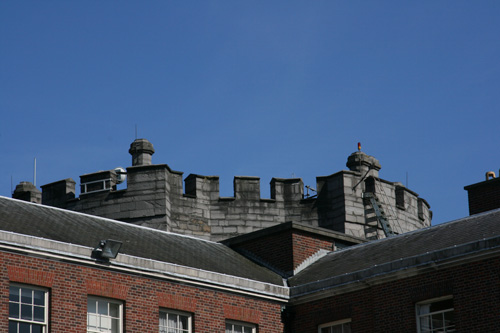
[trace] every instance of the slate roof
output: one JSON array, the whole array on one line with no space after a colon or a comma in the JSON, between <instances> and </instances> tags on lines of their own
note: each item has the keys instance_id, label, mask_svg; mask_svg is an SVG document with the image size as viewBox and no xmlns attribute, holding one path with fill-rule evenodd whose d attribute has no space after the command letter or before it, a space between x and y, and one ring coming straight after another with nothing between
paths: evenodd
<instances>
[{"instance_id":1,"label":"slate roof","mask_svg":"<svg viewBox=\"0 0 500 333\"><path fill-rule=\"evenodd\" d=\"M181 235L98 217L12 199L0 196L0 230L38 237L62 242L94 248L101 239L112 239L124 242L119 253L215 272L282 286L283 282L281 276L254 263L222 244L187 236Z\"/></svg>"},{"instance_id":2,"label":"slate roof","mask_svg":"<svg viewBox=\"0 0 500 333\"><path fill-rule=\"evenodd\" d=\"M486 245L480 246L500 246L500 209L498 209L446 223L383 239L349 247L341 251L329 253L296 275L289 279L289 285L293 287L328 279L338 276L371 269L385 264L397 262L405 258L404 265L411 263L418 266L419 262L416 257L447 249L452 249L446 253L451 253L456 246L487 240ZM471 246L466 248L475 251L480 250L479 246ZM354 276L358 278L364 274L358 274Z\"/></svg>"}]
</instances>

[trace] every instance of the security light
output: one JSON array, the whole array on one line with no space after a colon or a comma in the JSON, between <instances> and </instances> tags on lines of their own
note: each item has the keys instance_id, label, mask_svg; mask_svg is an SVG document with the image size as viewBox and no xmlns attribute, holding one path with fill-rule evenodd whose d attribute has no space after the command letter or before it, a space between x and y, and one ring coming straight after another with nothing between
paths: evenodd
<instances>
[{"instance_id":1,"label":"security light","mask_svg":"<svg viewBox=\"0 0 500 333\"><path fill-rule=\"evenodd\" d=\"M122 245L122 242L114 240L106 239L108 240L101 240L96 248L92 252L91 257L100 261L105 262L109 262L109 259L115 259Z\"/></svg>"}]
</instances>

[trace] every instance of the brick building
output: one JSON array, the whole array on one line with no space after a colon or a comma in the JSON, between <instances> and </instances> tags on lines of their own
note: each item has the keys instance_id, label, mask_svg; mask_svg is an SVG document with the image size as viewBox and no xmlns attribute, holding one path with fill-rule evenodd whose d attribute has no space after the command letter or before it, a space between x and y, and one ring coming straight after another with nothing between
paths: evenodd
<instances>
[{"instance_id":1,"label":"brick building","mask_svg":"<svg viewBox=\"0 0 500 333\"><path fill-rule=\"evenodd\" d=\"M297 222L285 223L217 243L211 241L18 200L0 197L0 288L2 301L0 327L1 332L171 332L301 332L500 332L500 209L493 210L440 225L372 241L323 228ZM115 258L116 248L112 240L122 242Z\"/></svg>"},{"instance_id":2,"label":"brick building","mask_svg":"<svg viewBox=\"0 0 500 333\"><path fill-rule=\"evenodd\" d=\"M130 146L129 152L132 156L132 166L125 169L106 170L80 176L80 196L76 195L76 182L70 178L41 186L42 193L28 183L19 183L13 197L57 207L159 229L218 241L288 222L295 222L328 229L364 239L377 239L430 226L432 215L429 204L416 193L397 182L388 181L379 177L380 164L378 160L359 150L349 156L346 165L349 170L342 170L328 176L317 177L314 191L308 186L306 192L301 178L273 178L270 183L271 198L261 198L259 177L240 176L234 177L234 197L221 197L219 193L219 177L191 174L185 178L183 187L183 173L171 169L167 164L152 164L153 146L147 139L137 139ZM118 191L116 185L121 182L126 183L126 188Z\"/></svg>"},{"instance_id":3,"label":"brick building","mask_svg":"<svg viewBox=\"0 0 500 333\"><path fill-rule=\"evenodd\" d=\"M222 244L82 214L0 197L0 277L2 305L1 309L0 332L225 332L241 332L242 327L249 332L279 332L284 331L280 313L289 296L281 276L252 262ZM116 259L106 259L107 247L99 251L100 240L119 240L122 244Z\"/></svg>"}]
</instances>

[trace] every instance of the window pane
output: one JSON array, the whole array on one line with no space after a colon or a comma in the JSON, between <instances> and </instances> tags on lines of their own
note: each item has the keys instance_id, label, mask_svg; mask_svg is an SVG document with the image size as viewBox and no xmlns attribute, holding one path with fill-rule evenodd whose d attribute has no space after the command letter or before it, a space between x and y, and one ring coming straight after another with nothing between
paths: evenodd
<instances>
[{"instance_id":1,"label":"window pane","mask_svg":"<svg viewBox=\"0 0 500 333\"><path fill-rule=\"evenodd\" d=\"M448 311L444 313L444 321L445 327L450 328L454 328L455 326L454 319L454 315L453 311Z\"/></svg>"},{"instance_id":2,"label":"window pane","mask_svg":"<svg viewBox=\"0 0 500 333\"><path fill-rule=\"evenodd\" d=\"M172 328L177 328L177 316L172 314L167 314L168 321L167 322L167 327Z\"/></svg>"},{"instance_id":3,"label":"window pane","mask_svg":"<svg viewBox=\"0 0 500 333\"><path fill-rule=\"evenodd\" d=\"M28 320L32 320L32 306L30 305L21 304L21 319Z\"/></svg>"},{"instance_id":4,"label":"window pane","mask_svg":"<svg viewBox=\"0 0 500 333\"><path fill-rule=\"evenodd\" d=\"M16 318L16 319L20 317L20 309L19 304L15 303L9 303L9 317L12 318Z\"/></svg>"},{"instance_id":5,"label":"window pane","mask_svg":"<svg viewBox=\"0 0 500 333\"><path fill-rule=\"evenodd\" d=\"M188 327L188 317L186 316L179 316L179 328L182 329L187 329Z\"/></svg>"},{"instance_id":6,"label":"window pane","mask_svg":"<svg viewBox=\"0 0 500 333\"><path fill-rule=\"evenodd\" d=\"M33 320L36 321L40 322L44 322L45 318L44 317L44 308L42 307L34 307L34 316Z\"/></svg>"},{"instance_id":7,"label":"window pane","mask_svg":"<svg viewBox=\"0 0 500 333\"><path fill-rule=\"evenodd\" d=\"M117 318L118 316L119 318L119 306L120 305L111 303L109 304L110 316Z\"/></svg>"},{"instance_id":8,"label":"window pane","mask_svg":"<svg viewBox=\"0 0 500 333\"><path fill-rule=\"evenodd\" d=\"M105 315L109 314L108 313L108 302L102 301L98 301L97 304L98 310L98 314Z\"/></svg>"},{"instance_id":9,"label":"window pane","mask_svg":"<svg viewBox=\"0 0 500 333\"><path fill-rule=\"evenodd\" d=\"M30 324L24 323L19 323L19 333L30 333Z\"/></svg>"},{"instance_id":10,"label":"window pane","mask_svg":"<svg viewBox=\"0 0 500 333\"><path fill-rule=\"evenodd\" d=\"M448 299L446 300L441 301L437 302L434 302L430 304L430 312L435 312L453 308L453 299Z\"/></svg>"},{"instance_id":11,"label":"window pane","mask_svg":"<svg viewBox=\"0 0 500 333\"><path fill-rule=\"evenodd\" d=\"M20 288L11 286L10 289L9 300L15 302L19 302L19 289Z\"/></svg>"},{"instance_id":12,"label":"window pane","mask_svg":"<svg viewBox=\"0 0 500 333\"><path fill-rule=\"evenodd\" d=\"M94 328L97 327L97 317L96 315L88 314L87 326L90 327Z\"/></svg>"},{"instance_id":13,"label":"window pane","mask_svg":"<svg viewBox=\"0 0 500 333\"><path fill-rule=\"evenodd\" d=\"M9 324L9 333L17 333L17 322L10 321Z\"/></svg>"},{"instance_id":14,"label":"window pane","mask_svg":"<svg viewBox=\"0 0 500 333\"><path fill-rule=\"evenodd\" d=\"M97 313L96 306L96 301L94 300L89 299L88 302L88 310L86 310L90 313Z\"/></svg>"},{"instance_id":15,"label":"window pane","mask_svg":"<svg viewBox=\"0 0 500 333\"><path fill-rule=\"evenodd\" d=\"M436 314L432 315L432 325L433 329L439 329L443 328L443 316L440 312L439 314Z\"/></svg>"},{"instance_id":16,"label":"window pane","mask_svg":"<svg viewBox=\"0 0 500 333\"><path fill-rule=\"evenodd\" d=\"M32 304L32 290L23 288L21 290L21 302L27 304Z\"/></svg>"},{"instance_id":17,"label":"window pane","mask_svg":"<svg viewBox=\"0 0 500 333\"><path fill-rule=\"evenodd\" d=\"M45 304L45 293L42 291L38 290L34 290L33 298L34 302L32 302L36 305L44 306Z\"/></svg>"},{"instance_id":18,"label":"window pane","mask_svg":"<svg viewBox=\"0 0 500 333\"><path fill-rule=\"evenodd\" d=\"M167 324L166 313L162 312L160 312L159 320L160 332L161 333L162 333L161 329L165 327L166 327Z\"/></svg>"},{"instance_id":19,"label":"window pane","mask_svg":"<svg viewBox=\"0 0 500 333\"><path fill-rule=\"evenodd\" d=\"M111 322L111 331L114 332L119 332L119 319L112 319Z\"/></svg>"},{"instance_id":20,"label":"window pane","mask_svg":"<svg viewBox=\"0 0 500 333\"><path fill-rule=\"evenodd\" d=\"M100 327L104 329L110 329L111 327L111 319L109 317L105 316L101 316L100 321Z\"/></svg>"},{"instance_id":21,"label":"window pane","mask_svg":"<svg viewBox=\"0 0 500 333\"><path fill-rule=\"evenodd\" d=\"M43 326L34 324L33 326L32 324L32 332L30 333L42 333L43 331Z\"/></svg>"},{"instance_id":22,"label":"window pane","mask_svg":"<svg viewBox=\"0 0 500 333\"><path fill-rule=\"evenodd\" d=\"M425 332L429 331L431 327L430 326L430 319L427 317L422 317L420 321L420 327L423 332Z\"/></svg>"}]
</instances>

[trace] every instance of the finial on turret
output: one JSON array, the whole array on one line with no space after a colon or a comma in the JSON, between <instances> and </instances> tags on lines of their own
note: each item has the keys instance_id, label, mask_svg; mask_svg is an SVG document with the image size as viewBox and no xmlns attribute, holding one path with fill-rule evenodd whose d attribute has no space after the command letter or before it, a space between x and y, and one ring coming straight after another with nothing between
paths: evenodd
<instances>
[{"instance_id":1,"label":"finial on turret","mask_svg":"<svg viewBox=\"0 0 500 333\"><path fill-rule=\"evenodd\" d=\"M361 151L361 142L358 142L358 151Z\"/></svg>"}]
</instances>

